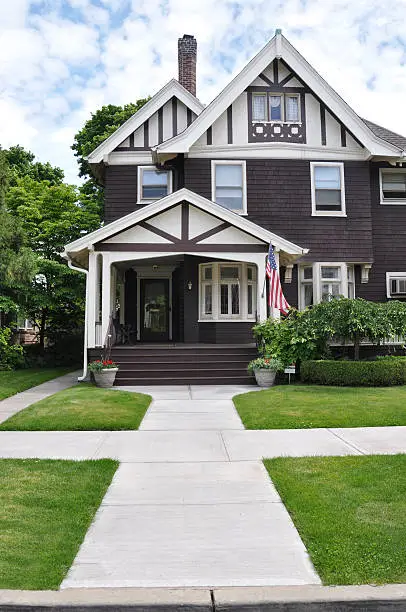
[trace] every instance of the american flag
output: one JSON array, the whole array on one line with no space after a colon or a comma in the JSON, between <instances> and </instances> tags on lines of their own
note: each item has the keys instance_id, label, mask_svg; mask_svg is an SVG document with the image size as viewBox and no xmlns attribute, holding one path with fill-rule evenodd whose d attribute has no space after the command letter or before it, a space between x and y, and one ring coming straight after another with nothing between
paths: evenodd
<instances>
[{"instance_id":1,"label":"american flag","mask_svg":"<svg viewBox=\"0 0 406 612\"><path fill-rule=\"evenodd\" d=\"M269 293L268 300L269 306L278 309L282 314L286 315L290 307L283 293L272 244L270 244L266 265L266 274L269 280Z\"/></svg>"}]
</instances>

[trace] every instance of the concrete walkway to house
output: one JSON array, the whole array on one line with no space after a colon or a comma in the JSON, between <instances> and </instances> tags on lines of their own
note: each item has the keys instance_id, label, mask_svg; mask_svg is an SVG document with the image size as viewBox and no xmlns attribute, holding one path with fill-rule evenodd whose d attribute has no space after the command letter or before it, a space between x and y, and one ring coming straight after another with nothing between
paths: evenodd
<instances>
[{"instance_id":1,"label":"concrete walkway to house","mask_svg":"<svg viewBox=\"0 0 406 612\"><path fill-rule=\"evenodd\" d=\"M78 377L82 372L76 371L61 376L43 383L39 385L0 401L0 423L4 421L30 405L58 392L74 385L78 383Z\"/></svg>"},{"instance_id":2,"label":"concrete walkway to house","mask_svg":"<svg viewBox=\"0 0 406 612\"><path fill-rule=\"evenodd\" d=\"M104 587L208 587L319 584L320 580L313 569L304 546L261 461L262 457L320 455L352 455L406 452L406 427L255 431L245 431L231 400L234 395L254 388L194 386L184 387L124 388L152 394L154 399L138 431L96 432L0 432L0 456L79 459L110 457L120 459L120 466L61 588Z\"/></svg>"}]
</instances>

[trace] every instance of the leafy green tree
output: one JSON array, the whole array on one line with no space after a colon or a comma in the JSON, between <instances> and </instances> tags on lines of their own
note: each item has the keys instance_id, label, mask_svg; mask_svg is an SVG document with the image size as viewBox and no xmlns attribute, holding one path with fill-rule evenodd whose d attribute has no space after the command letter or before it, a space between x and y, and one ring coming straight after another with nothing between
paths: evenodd
<instances>
[{"instance_id":1,"label":"leafy green tree","mask_svg":"<svg viewBox=\"0 0 406 612\"><path fill-rule=\"evenodd\" d=\"M8 212L6 205L7 194L9 189L10 171L5 153L0 149L0 309L2 313L9 313L18 310L18 305L21 294L32 279L37 265L36 256L28 246L28 238L22 223ZM5 323L3 314L2 324Z\"/></svg>"},{"instance_id":2,"label":"leafy green tree","mask_svg":"<svg viewBox=\"0 0 406 612\"><path fill-rule=\"evenodd\" d=\"M15 184L18 178L27 176L37 181L48 181L50 185L58 185L62 183L64 179L64 173L62 169L56 166L52 166L49 162L43 163L35 161L35 155L31 152L18 145L11 147L5 151L6 158L10 169L10 181L11 185Z\"/></svg>"},{"instance_id":3,"label":"leafy green tree","mask_svg":"<svg viewBox=\"0 0 406 612\"><path fill-rule=\"evenodd\" d=\"M84 283L82 275L69 269L61 254L66 244L100 227L99 215L80 202L77 188L66 184L50 185L49 181L37 181L29 176L22 176L16 180L16 184L8 189L5 200L8 209L16 222L23 224L29 244L38 258L38 269L35 278L25 293L23 307L28 316L34 320L39 333L39 340L42 348L45 344L45 339L55 333L55 327L60 331L64 328L66 332L80 325L83 317L84 303Z\"/></svg>"}]
</instances>

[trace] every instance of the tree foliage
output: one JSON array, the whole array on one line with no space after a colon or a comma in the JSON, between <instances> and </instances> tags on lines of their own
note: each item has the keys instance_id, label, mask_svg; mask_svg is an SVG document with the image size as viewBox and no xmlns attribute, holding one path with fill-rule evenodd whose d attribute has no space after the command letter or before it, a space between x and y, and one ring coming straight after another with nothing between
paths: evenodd
<instances>
[{"instance_id":1,"label":"tree foliage","mask_svg":"<svg viewBox=\"0 0 406 612\"><path fill-rule=\"evenodd\" d=\"M254 327L254 333L262 351L280 359L287 365L293 362L329 357L329 345L331 341L351 341L354 345L354 359L359 359L359 350L362 340L368 340L377 346L385 339L397 336L406 337L406 304L399 301L380 303L372 302L358 298L354 299L341 298L318 304L303 311L291 310L289 315L281 320L270 319Z\"/></svg>"},{"instance_id":2,"label":"tree foliage","mask_svg":"<svg viewBox=\"0 0 406 612\"><path fill-rule=\"evenodd\" d=\"M31 152L18 145L11 147L5 151L6 158L10 169L10 181L13 186L20 177L29 177L36 181L48 181L50 185L58 185L62 183L64 179L64 173L62 169L52 165L48 162L44 163L35 161L35 155Z\"/></svg>"}]
</instances>

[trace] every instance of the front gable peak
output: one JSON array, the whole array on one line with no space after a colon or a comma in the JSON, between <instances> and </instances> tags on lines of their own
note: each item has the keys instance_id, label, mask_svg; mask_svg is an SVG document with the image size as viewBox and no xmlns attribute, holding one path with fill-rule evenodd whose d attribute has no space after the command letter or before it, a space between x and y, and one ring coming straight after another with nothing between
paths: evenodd
<instances>
[{"instance_id":1,"label":"front gable peak","mask_svg":"<svg viewBox=\"0 0 406 612\"><path fill-rule=\"evenodd\" d=\"M157 161L164 159L166 154L189 153L195 149L200 152L206 146L217 147L251 147L257 143L270 144L297 144L315 148L332 149L335 154L342 149L344 153L350 151L366 158L372 155L399 156L403 151L398 145L379 137L331 87L278 30L275 35L264 47L202 112L190 126L180 134L153 147Z\"/></svg>"}]
</instances>

